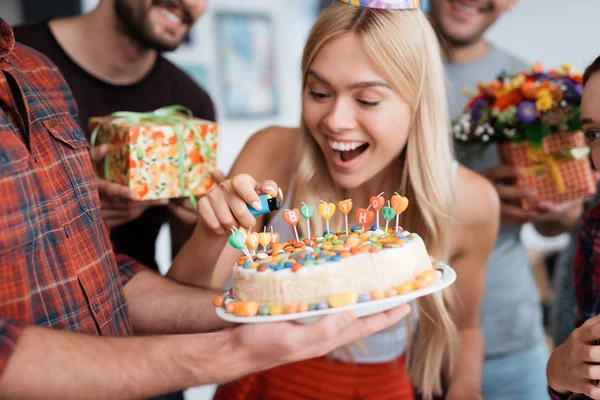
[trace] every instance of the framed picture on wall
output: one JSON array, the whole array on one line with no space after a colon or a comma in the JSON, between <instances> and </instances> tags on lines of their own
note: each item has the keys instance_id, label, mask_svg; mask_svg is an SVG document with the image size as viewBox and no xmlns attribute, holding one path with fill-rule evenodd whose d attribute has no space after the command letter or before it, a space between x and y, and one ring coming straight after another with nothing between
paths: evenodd
<instances>
[{"instance_id":1,"label":"framed picture on wall","mask_svg":"<svg viewBox=\"0 0 600 400\"><path fill-rule=\"evenodd\" d=\"M275 79L274 30L272 19L268 14L236 12L218 12L215 16L217 35L217 42L219 83L226 119L242 119L266 117L278 115L278 92Z\"/></svg>"}]
</instances>

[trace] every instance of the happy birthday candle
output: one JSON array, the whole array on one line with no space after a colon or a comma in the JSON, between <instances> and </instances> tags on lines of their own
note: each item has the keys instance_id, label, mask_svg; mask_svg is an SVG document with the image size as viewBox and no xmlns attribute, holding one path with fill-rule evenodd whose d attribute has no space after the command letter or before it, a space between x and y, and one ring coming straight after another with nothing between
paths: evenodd
<instances>
[{"instance_id":1,"label":"happy birthday candle","mask_svg":"<svg viewBox=\"0 0 600 400\"><path fill-rule=\"evenodd\" d=\"M386 222L385 233L386 237L388 233L388 227L389 223L396 215L396 213L394 209L390 206L390 202L388 200L388 206L383 208L382 210L382 214Z\"/></svg>"},{"instance_id":2,"label":"happy birthday candle","mask_svg":"<svg viewBox=\"0 0 600 400\"><path fill-rule=\"evenodd\" d=\"M326 203L325 201L321 200L321 204L319 204L318 209L320 214L322 218L326 220L326 229L327 233L330 233L329 226L329 221L335 212L335 204L331 203Z\"/></svg>"},{"instance_id":3,"label":"happy birthday candle","mask_svg":"<svg viewBox=\"0 0 600 400\"><path fill-rule=\"evenodd\" d=\"M272 244L276 244L278 243L280 238L280 234L278 232L274 232L273 229L272 225L270 228L271 230L271 242Z\"/></svg>"},{"instance_id":4,"label":"happy birthday candle","mask_svg":"<svg viewBox=\"0 0 600 400\"><path fill-rule=\"evenodd\" d=\"M358 222L359 226L363 227L362 228L363 233L364 232L364 228L370 224L374 217L374 212L370 210L371 206L369 205L367 209L361 208L358 209L356 213L356 218Z\"/></svg>"},{"instance_id":5,"label":"happy birthday candle","mask_svg":"<svg viewBox=\"0 0 600 400\"><path fill-rule=\"evenodd\" d=\"M314 213L314 207L312 206L308 206L303 202L301 203L304 205L300 208L300 212L302 216L306 219L307 223L307 236L310 240L311 237L310 224L310 219Z\"/></svg>"},{"instance_id":6,"label":"happy birthday candle","mask_svg":"<svg viewBox=\"0 0 600 400\"><path fill-rule=\"evenodd\" d=\"M409 202L409 201L406 197L400 196L396 191L394 196L393 194L391 201L391 205L394 210L396 214L396 224L395 231L398 231L400 214L401 214L407 209Z\"/></svg>"},{"instance_id":7,"label":"happy birthday candle","mask_svg":"<svg viewBox=\"0 0 600 400\"><path fill-rule=\"evenodd\" d=\"M255 232L250 232L251 228L250 228L247 233L246 238L246 245L247 247L250 251L252 255L256 254L254 250L258 247L259 242L258 239L258 234Z\"/></svg>"},{"instance_id":8,"label":"happy birthday candle","mask_svg":"<svg viewBox=\"0 0 600 400\"><path fill-rule=\"evenodd\" d=\"M291 209L286 209L283 214L284 220L294 228L295 235L297 241L300 241L299 238L296 226L299 220L300 215L300 211L297 209L289 210Z\"/></svg>"},{"instance_id":9,"label":"happy birthday candle","mask_svg":"<svg viewBox=\"0 0 600 400\"><path fill-rule=\"evenodd\" d=\"M382 208L384 206L385 200L382 196L385 193L383 192L378 195L370 198L370 206L375 210L376 214L376 224L379 229L379 212Z\"/></svg>"},{"instance_id":10,"label":"happy birthday candle","mask_svg":"<svg viewBox=\"0 0 600 400\"><path fill-rule=\"evenodd\" d=\"M271 234L272 233L266 232L266 227L265 225L263 233L258 233L258 239L259 243L263 248L263 249L266 253L268 245L270 244L272 239Z\"/></svg>"},{"instance_id":11,"label":"happy birthday candle","mask_svg":"<svg viewBox=\"0 0 600 400\"><path fill-rule=\"evenodd\" d=\"M346 235L350 234L349 233L348 222L348 215L349 213L352 209L353 204L351 199L346 199L348 200L341 201L338 203L338 207L340 210L345 216L345 221Z\"/></svg>"},{"instance_id":12,"label":"happy birthday candle","mask_svg":"<svg viewBox=\"0 0 600 400\"><path fill-rule=\"evenodd\" d=\"M231 246L235 248L243 251L249 261L252 261L252 256L249 251L244 244L244 233L234 228L231 228L232 233L228 240Z\"/></svg>"}]
</instances>

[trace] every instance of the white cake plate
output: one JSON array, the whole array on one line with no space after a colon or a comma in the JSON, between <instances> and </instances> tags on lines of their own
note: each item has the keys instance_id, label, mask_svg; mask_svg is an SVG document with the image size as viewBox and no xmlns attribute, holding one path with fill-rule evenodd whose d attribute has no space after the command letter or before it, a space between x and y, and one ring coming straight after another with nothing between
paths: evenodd
<instances>
[{"instance_id":1,"label":"white cake plate","mask_svg":"<svg viewBox=\"0 0 600 400\"><path fill-rule=\"evenodd\" d=\"M409 293L395 296L378 300L355 304L347 306L298 313L269 316L240 317L227 313L223 307L217 307L216 312L219 318L232 323L263 323L285 321L293 321L299 323L309 324L314 322L322 316L345 311L353 311L359 317L363 317L382 312L393 308L402 304L408 303L416 299L442 290L448 287L454 283L456 279L456 273L451 267L443 265L437 268L442 272L442 277L433 284L424 288L413 291Z\"/></svg>"}]
</instances>

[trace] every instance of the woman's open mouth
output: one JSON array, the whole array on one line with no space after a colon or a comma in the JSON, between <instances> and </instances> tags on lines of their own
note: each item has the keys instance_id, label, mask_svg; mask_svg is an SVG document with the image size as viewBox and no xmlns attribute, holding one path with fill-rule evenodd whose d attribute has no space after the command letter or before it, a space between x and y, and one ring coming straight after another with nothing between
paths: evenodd
<instances>
[{"instance_id":1,"label":"woman's open mouth","mask_svg":"<svg viewBox=\"0 0 600 400\"><path fill-rule=\"evenodd\" d=\"M354 165L369 147L369 143L362 141L336 141L329 138L328 143L333 153L334 162L339 166L348 168Z\"/></svg>"}]
</instances>

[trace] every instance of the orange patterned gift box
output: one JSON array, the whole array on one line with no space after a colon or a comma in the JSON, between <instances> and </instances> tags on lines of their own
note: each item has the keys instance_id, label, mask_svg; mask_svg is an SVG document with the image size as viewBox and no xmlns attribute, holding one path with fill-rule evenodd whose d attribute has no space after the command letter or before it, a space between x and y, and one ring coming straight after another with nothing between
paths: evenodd
<instances>
[{"instance_id":1,"label":"orange patterned gift box","mask_svg":"<svg viewBox=\"0 0 600 400\"><path fill-rule=\"evenodd\" d=\"M535 197L522 200L522 209L533 209L542 201L557 203L591 196L596 193L596 187L594 175L589 160L583 131L574 132L556 133L543 138L541 149L537 149L526 142L518 143L503 143L499 145L500 156L505 163L523 167L523 173L517 179L517 186L525 188L532 188L537 192Z\"/></svg>"},{"instance_id":2,"label":"orange patterned gift box","mask_svg":"<svg viewBox=\"0 0 600 400\"><path fill-rule=\"evenodd\" d=\"M215 184L212 175L216 167L216 160L218 125L213 122L189 117L161 109L147 113L116 113L110 116L90 118L89 127L92 132L92 145L109 144L108 153L103 164L98 167L98 174L106 179L129 187L137 194L139 200L168 199L202 195L208 192Z\"/></svg>"}]
</instances>

